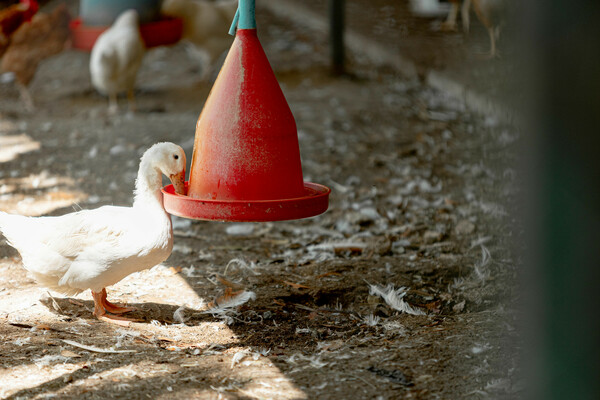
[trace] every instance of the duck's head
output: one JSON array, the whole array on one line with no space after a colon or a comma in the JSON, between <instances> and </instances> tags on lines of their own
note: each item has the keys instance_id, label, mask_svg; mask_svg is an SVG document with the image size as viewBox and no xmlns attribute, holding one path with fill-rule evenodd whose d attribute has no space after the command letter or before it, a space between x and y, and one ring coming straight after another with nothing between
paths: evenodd
<instances>
[{"instance_id":1,"label":"duck's head","mask_svg":"<svg viewBox=\"0 0 600 400\"><path fill-rule=\"evenodd\" d=\"M184 195L186 194L185 185L185 179L186 157L182 148L174 143L166 142L154 145L148 152L152 154L152 161L154 168L158 170L169 178L172 183L176 193Z\"/></svg>"}]
</instances>

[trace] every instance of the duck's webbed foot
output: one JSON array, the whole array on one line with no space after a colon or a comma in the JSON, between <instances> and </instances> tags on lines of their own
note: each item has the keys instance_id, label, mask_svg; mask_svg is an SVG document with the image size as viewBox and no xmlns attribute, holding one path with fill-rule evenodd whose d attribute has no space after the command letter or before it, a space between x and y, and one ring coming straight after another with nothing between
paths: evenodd
<instances>
[{"instance_id":1,"label":"duck's webbed foot","mask_svg":"<svg viewBox=\"0 0 600 400\"><path fill-rule=\"evenodd\" d=\"M130 307L120 306L116 304L112 303L107 300L107 293L105 288L103 288L101 292L103 303L104 308L108 313L115 314L121 314L137 310L133 307Z\"/></svg>"},{"instance_id":2,"label":"duck's webbed foot","mask_svg":"<svg viewBox=\"0 0 600 400\"><path fill-rule=\"evenodd\" d=\"M92 291L92 294L95 306L93 314L100 320L122 326L127 326L132 322L139 322L142 320L131 318L129 318L113 314L120 314L135 310L135 308L129 307L124 307L108 302L106 290L104 288L99 292Z\"/></svg>"}]
</instances>

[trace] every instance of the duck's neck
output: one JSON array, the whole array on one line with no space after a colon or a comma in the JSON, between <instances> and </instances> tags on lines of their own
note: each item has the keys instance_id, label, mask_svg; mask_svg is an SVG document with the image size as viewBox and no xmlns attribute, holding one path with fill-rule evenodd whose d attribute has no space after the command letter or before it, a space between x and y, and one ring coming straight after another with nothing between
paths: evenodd
<instances>
[{"instance_id":1,"label":"duck's neck","mask_svg":"<svg viewBox=\"0 0 600 400\"><path fill-rule=\"evenodd\" d=\"M162 195L160 190L162 186L162 173L154 167L149 160L150 157L146 157L146 154L141 160L135 185L134 207L144 205L159 205L162 209Z\"/></svg>"}]
</instances>

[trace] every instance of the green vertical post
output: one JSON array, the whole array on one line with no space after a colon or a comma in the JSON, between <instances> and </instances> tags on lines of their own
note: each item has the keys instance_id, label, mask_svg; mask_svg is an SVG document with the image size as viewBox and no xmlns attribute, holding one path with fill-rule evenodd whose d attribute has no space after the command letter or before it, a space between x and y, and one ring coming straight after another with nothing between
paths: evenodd
<instances>
[{"instance_id":1,"label":"green vertical post","mask_svg":"<svg viewBox=\"0 0 600 400\"><path fill-rule=\"evenodd\" d=\"M329 0L330 35L330 47L332 68L332 72L336 75L340 75L345 72L345 68L344 64L345 58L344 32L345 28L345 0Z\"/></svg>"},{"instance_id":2,"label":"green vertical post","mask_svg":"<svg viewBox=\"0 0 600 400\"><path fill-rule=\"evenodd\" d=\"M522 31L518 34L519 45L525 46L514 63L529 72L525 79L517 78L517 82L529 85L530 123L522 130L524 140L530 144L523 152L523 176L531 174L525 182L526 204L524 215L529 236L525 251L527 272L523 284L528 314L524 321L527 338L524 365L528 386L527 400L584 400L600 398L600 274L600 258L598 232L600 228L600 137L599 133L600 53L594 38L600 37L600 3L596 0L571 1L561 0L534 0L518 6Z\"/></svg>"}]
</instances>

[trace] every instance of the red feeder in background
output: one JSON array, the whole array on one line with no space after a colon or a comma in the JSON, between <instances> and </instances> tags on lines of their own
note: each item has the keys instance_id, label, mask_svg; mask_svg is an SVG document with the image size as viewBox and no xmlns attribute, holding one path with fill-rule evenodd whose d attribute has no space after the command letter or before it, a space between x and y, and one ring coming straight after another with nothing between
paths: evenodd
<instances>
[{"instance_id":1,"label":"red feeder in background","mask_svg":"<svg viewBox=\"0 0 600 400\"><path fill-rule=\"evenodd\" d=\"M147 48L175 44L181 39L183 32L183 21L178 18L163 17L159 20L140 25L140 33ZM72 35L72 41L73 47L81 50L90 52L99 36L111 26L86 26L81 18L76 18L70 22L70 27Z\"/></svg>"},{"instance_id":2,"label":"red feeder in background","mask_svg":"<svg viewBox=\"0 0 600 400\"><path fill-rule=\"evenodd\" d=\"M79 17L71 21L70 26L73 47L85 51L91 51L97 39L105 30L109 29L112 23L126 10L133 9L137 11L140 23L140 33L147 48L176 44L180 40L183 34L183 19L160 15L161 7L161 0L80 0Z\"/></svg>"},{"instance_id":3,"label":"red feeder in background","mask_svg":"<svg viewBox=\"0 0 600 400\"><path fill-rule=\"evenodd\" d=\"M330 189L321 185L303 181L296 125L293 116L257 36L254 14L254 0L241 0L230 33L235 32L235 39L197 122L194 147L187 196L175 194L172 185L163 188L165 210L172 214L191 219L232 221L272 221L304 218L320 214L327 210Z\"/></svg>"}]
</instances>

